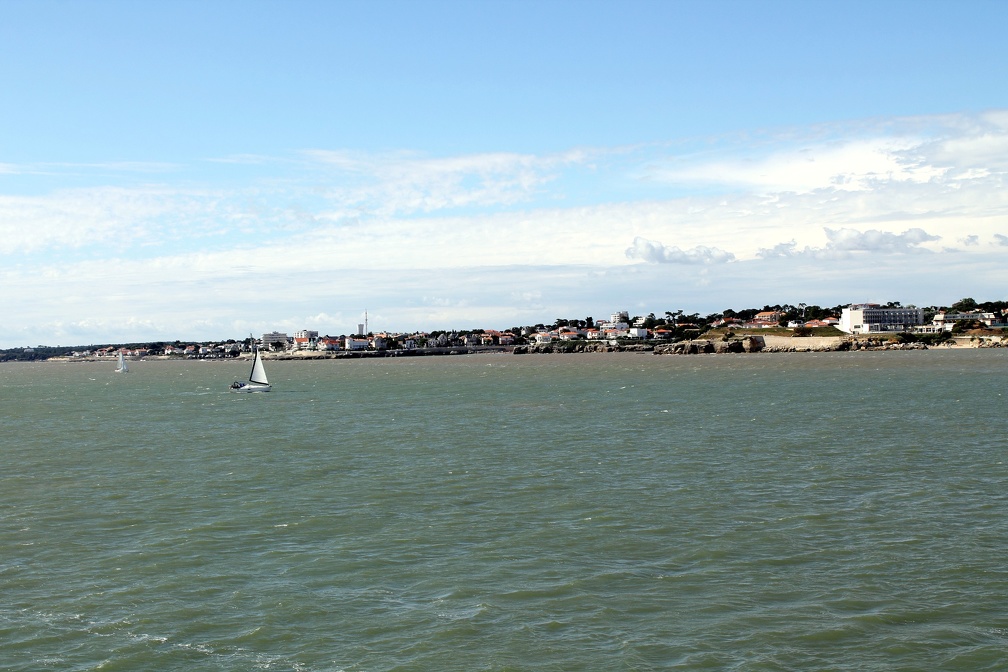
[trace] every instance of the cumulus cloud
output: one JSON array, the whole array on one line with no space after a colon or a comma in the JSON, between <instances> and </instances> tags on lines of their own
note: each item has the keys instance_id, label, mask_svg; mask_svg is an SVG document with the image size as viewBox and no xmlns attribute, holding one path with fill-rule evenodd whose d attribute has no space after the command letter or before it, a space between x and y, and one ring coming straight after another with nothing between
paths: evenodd
<instances>
[{"instance_id":1,"label":"cumulus cloud","mask_svg":"<svg viewBox=\"0 0 1008 672\"><path fill-rule=\"evenodd\" d=\"M824 230L832 248L843 251L856 251L898 253L904 253L918 250L922 243L940 240L940 236L933 236L919 228L911 228L900 234L876 230L860 231L848 229L833 230L826 227Z\"/></svg>"},{"instance_id":2,"label":"cumulus cloud","mask_svg":"<svg viewBox=\"0 0 1008 672\"><path fill-rule=\"evenodd\" d=\"M780 243L771 248L761 248L756 256L763 259L784 258L803 256L815 258L834 258L846 256L850 253L857 252L892 254L901 254L924 251L920 246L925 243L938 241L942 237L929 234L921 228L911 228L899 234L880 230L870 230L862 231L846 228L837 229L823 228L828 243L820 247L807 246L800 250L794 241Z\"/></svg>"},{"instance_id":3,"label":"cumulus cloud","mask_svg":"<svg viewBox=\"0 0 1008 672\"><path fill-rule=\"evenodd\" d=\"M779 258L790 258L802 253L797 250L796 241L792 241L780 243L771 248L760 248L757 252L757 257L766 259ZM810 248L806 248L807 253Z\"/></svg>"},{"instance_id":4,"label":"cumulus cloud","mask_svg":"<svg viewBox=\"0 0 1008 672\"><path fill-rule=\"evenodd\" d=\"M700 264L718 264L730 262L735 260L735 255L715 247L697 246L689 250L683 250L675 246L666 246L656 241L651 241L641 237L636 237L631 247L627 249L625 253L627 258L651 263L695 265Z\"/></svg>"},{"instance_id":5,"label":"cumulus cloud","mask_svg":"<svg viewBox=\"0 0 1008 672\"><path fill-rule=\"evenodd\" d=\"M997 234L996 232L993 236L996 245L1001 246L1008 246L1008 236L1001 234Z\"/></svg>"}]
</instances>

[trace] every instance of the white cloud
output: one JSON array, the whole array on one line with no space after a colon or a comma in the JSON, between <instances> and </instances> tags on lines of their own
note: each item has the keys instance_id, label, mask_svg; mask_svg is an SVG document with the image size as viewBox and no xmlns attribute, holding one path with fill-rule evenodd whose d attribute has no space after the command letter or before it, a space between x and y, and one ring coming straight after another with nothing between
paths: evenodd
<instances>
[{"instance_id":1,"label":"white cloud","mask_svg":"<svg viewBox=\"0 0 1008 672\"><path fill-rule=\"evenodd\" d=\"M137 188L105 187L57 191L45 196L0 196L0 254L12 254L94 246L104 246L116 253L133 244L148 245L181 238L197 239L226 229L242 219L240 214L219 194L208 192L192 192L166 187L145 186Z\"/></svg>"},{"instance_id":2,"label":"white cloud","mask_svg":"<svg viewBox=\"0 0 1008 672\"><path fill-rule=\"evenodd\" d=\"M625 251L627 258L653 263L676 264L717 264L735 261L735 255L714 247L697 246L690 250L683 250L674 246L666 246L660 243L637 237L630 248Z\"/></svg>"},{"instance_id":3,"label":"white cloud","mask_svg":"<svg viewBox=\"0 0 1008 672\"><path fill-rule=\"evenodd\" d=\"M915 138L874 137L870 138L850 138L831 142L811 143L772 151L762 156L730 157L702 159L655 172L657 179L675 183L703 183L724 185L731 188L751 189L766 193L783 192L805 193L822 189L862 191L884 182L902 182L919 183L942 179L948 168L918 160L908 152L920 146L922 140Z\"/></svg>"},{"instance_id":4,"label":"white cloud","mask_svg":"<svg viewBox=\"0 0 1008 672\"><path fill-rule=\"evenodd\" d=\"M832 230L826 227L825 232L832 248L843 251L883 252L888 253L905 253L919 250L922 243L940 240L940 236L933 236L919 228L909 229L899 234L877 230L859 231L848 229Z\"/></svg>"},{"instance_id":5,"label":"white cloud","mask_svg":"<svg viewBox=\"0 0 1008 672\"><path fill-rule=\"evenodd\" d=\"M870 230L862 231L846 228L837 229L823 228L828 243L821 247L807 247L799 250L794 241L780 243L771 248L761 248L756 256L763 259L790 258L801 256L819 259L829 259L848 258L852 252L877 253L886 255L928 251L923 244L940 240L940 236L934 236L919 228L912 228L898 234L879 230Z\"/></svg>"},{"instance_id":6,"label":"white cloud","mask_svg":"<svg viewBox=\"0 0 1008 672\"><path fill-rule=\"evenodd\" d=\"M503 206L524 202L555 178L556 171L564 166L584 162L590 155L583 151L544 156L502 153L432 158L404 152L378 155L344 152L313 150L304 154L314 164L345 176L350 180L334 180L333 185L322 190L325 197L337 206L337 213L364 212L382 217L434 212L462 208Z\"/></svg>"}]
</instances>

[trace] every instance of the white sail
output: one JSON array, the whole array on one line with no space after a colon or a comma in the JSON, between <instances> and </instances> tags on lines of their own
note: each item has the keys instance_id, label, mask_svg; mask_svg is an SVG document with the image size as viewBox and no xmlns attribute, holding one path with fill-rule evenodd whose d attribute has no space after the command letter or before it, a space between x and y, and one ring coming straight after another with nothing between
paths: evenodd
<instances>
[{"instance_id":1,"label":"white sail","mask_svg":"<svg viewBox=\"0 0 1008 672\"><path fill-rule=\"evenodd\" d=\"M255 350L253 365L249 380L250 382L263 385L270 385L266 375L261 357L259 355L258 349Z\"/></svg>"},{"instance_id":2,"label":"white sail","mask_svg":"<svg viewBox=\"0 0 1008 672\"><path fill-rule=\"evenodd\" d=\"M128 372L128 365L125 359L122 351L120 351L118 355L118 365L115 371L122 373Z\"/></svg>"}]
</instances>

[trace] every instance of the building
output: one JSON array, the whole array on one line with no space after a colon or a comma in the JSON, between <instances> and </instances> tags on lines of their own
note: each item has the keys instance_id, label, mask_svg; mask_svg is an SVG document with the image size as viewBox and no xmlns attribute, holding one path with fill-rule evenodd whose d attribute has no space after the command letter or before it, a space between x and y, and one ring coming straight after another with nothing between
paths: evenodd
<instances>
[{"instance_id":1,"label":"building","mask_svg":"<svg viewBox=\"0 0 1008 672\"><path fill-rule=\"evenodd\" d=\"M994 326L996 319L994 313L986 313L978 311L964 313L940 312L935 315L932 322L934 326L945 331L951 331L956 322L977 321L988 327Z\"/></svg>"},{"instance_id":2,"label":"building","mask_svg":"<svg viewBox=\"0 0 1008 672\"><path fill-rule=\"evenodd\" d=\"M263 334L261 340L263 347L269 349L273 343L280 343L285 349L289 339L286 334L274 331L275 332L265 333Z\"/></svg>"},{"instance_id":3,"label":"building","mask_svg":"<svg viewBox=\"0 0 1008 672\"><path fill-rule=\"evenodd\" d=\"M366 350L369 346L369 340L366 338L357 338L349 336L344 339L344 349L350 351Z\"/></svg>"},{"instance_id":4,"label":"building","mask_svg":"<svg viewBox=\"0 0 1008 672\"><path fill-rule=\"evenodd\" d=\"M846 333L855 334L862 334L912 331L924 323L924 313L923 309L908 307L889 307L883 308L876 304L852 304L848 307L843 309L837 328Z\"/></svg>"},{"instance_id":5,"label":"building","mask_svg":"<svg viewBox=\"0 0 1008 672\"><path fill-rule=\"evenodd\" d=\"M319 339L317 343L317 349L325 352L337 351L341 349L341 341L337 338L326 336Z\"/></svg>"},{"instance_id":6,"label":"building","mask_svg":"<svg viewBox=\"0 0 1008 672\"><path fill-rule=\"evenodd\" d=\"M781 311L771 310L769 311L762 311L757 313L753 318L753 322L760 323L770 324L777 327L785 314Z\"/></svg>"}]
</instances>

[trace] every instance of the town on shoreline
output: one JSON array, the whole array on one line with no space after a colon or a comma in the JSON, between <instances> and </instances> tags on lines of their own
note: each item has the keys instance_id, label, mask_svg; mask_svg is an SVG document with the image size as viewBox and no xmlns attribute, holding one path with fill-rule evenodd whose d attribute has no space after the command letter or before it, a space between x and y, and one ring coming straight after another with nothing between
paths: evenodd
<instances>
[{"instance_id":1,"label":"town on shoreline","mask_svg":"<svg viewBox=\"0 0 1008 672\"><path fill-rule=\"evenodd\" d=\"M583 319L557 319L552 325L540 324L503 330L483 329L405 333L369 332L362 323L353 335L330 336L303 329L292 336L276 331L249 338L206 342L159 342L81 347L42 346L0 350L0 361L91 361L117 358L120 353L131 359L230 359L250 356L256 348L268 359L327 359L446 355L497 352L517 353L640 352L659 354L681 354L902 349L924 349L934 347L1001 347L1008 344L1008 301L980 303L968 297L948 307L919 308L894 302L886 304L853 304L826 309L806 304L775 306L709 315L684 315L682 311L666 311L664 315L630 316L627 311L616 311L605 320Z\"/></svg>"}]
</instances>

